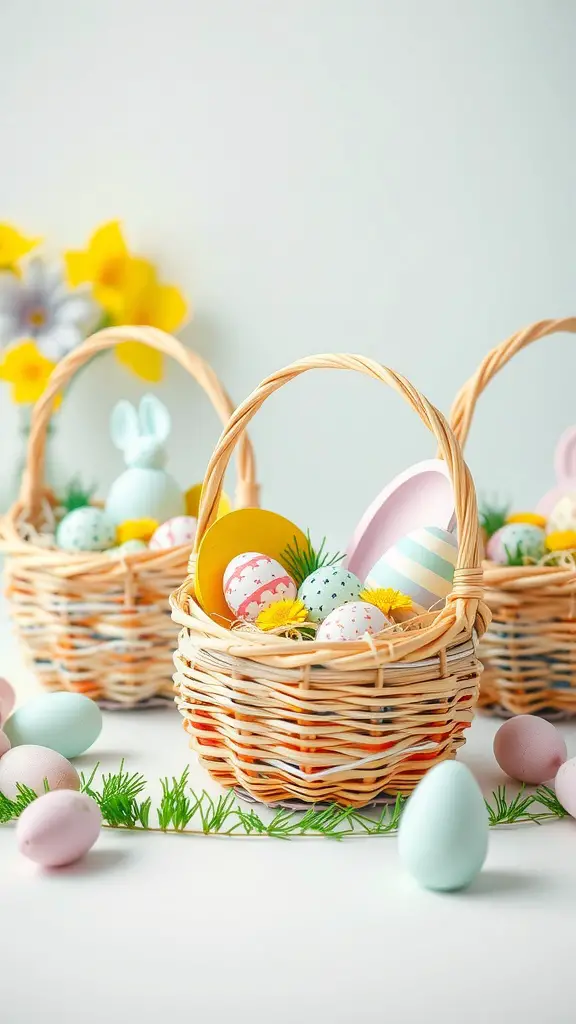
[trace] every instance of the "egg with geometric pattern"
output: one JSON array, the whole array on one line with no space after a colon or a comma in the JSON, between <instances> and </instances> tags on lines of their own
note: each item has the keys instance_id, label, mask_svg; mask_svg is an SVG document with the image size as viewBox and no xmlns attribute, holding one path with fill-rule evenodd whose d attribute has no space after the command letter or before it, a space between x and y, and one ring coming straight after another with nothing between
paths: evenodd
<instances>
[{"instance_id":1,"label":"egg with geometric pattern","mask_svg":"<svg viewBox=\"0 0 576 1024\"><path fill-rule=\"evenodd\" d=\"M458 556L458 543L455 535L435 526L431 526L413 530L385 552L369 573L366 584L369 588L392 588L409 596L415 604L427 610L441 603L451 593L454 573Z\"/></svg>"},{"instance_id":2,"label":"egg with geometric pattern","mask_svg":"<svg viewBox=\"0 0 576 1024\"><path fill-rule=\"evenodd\" d=\"M298 590L293 579L278 561L267 555L256 552L245 552L232 559L226 568L223 577L224 596L229 608L237 618L246 621L254 621L260 612L274 603L283 599L295 599Z\"/></svg>"}]
</instances>

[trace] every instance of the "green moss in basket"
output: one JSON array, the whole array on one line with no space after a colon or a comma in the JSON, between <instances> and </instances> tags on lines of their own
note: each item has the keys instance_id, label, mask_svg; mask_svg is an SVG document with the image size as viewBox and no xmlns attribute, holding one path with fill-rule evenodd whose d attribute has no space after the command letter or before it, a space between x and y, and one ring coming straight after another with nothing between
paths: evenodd
<instances>
[{"instance_id":1,"label":"green moss in basket","mask_svg":"<svg viewBox=\"0 0 576 1024\"><path fill-rule=\"evenodd\" d=\"M488 539L506 524L507 517L510 510L510 504L501 505L484 502L480 507L479 514L480 524L484 531Z\"/></svg>"},{"instance_id":2,"label":"green moss in basket","mask_svg":"<svg viewBox=\"0 0 576 1024\"><path fill-rule=\"evenodd\" d=\"M337 553L332 555L325 550L326 538L324 537L319 547L315 548L311 541L309 530L306 535L307 539L305 547L301 548L296 537L293 538L293 543L288 545L281 555L282 562L296 583L298 588L310 574L323 567L335 565L343 560L344 554Z\"/></svg>"},{"instance_id":3,"label":"green moss in basket","mask_svg":"<svg viewBox=\"0 0 576 1024\"><path fill-rule=\"evenodd\" d=\"M507 566L524 566L534 560L528 558L523 551L522 544L518 543L515 549L509 549L506 545L504 548L507 560L506 563Z\"/></svg>"},{"instance_id":4,"label":"green moss in basket","mask_svg":"<svg viewBox=\"0 0 576 1024\"><path fill-rule=\"evenodd\" d=\"M78 508L85 507L89 505L94 494L97 488L95 484L88 486L84 485L79 476L74 476L67 485L63 495L59 499L59 504L65 513L73 511Z\"/></svg>"}]
</instances>

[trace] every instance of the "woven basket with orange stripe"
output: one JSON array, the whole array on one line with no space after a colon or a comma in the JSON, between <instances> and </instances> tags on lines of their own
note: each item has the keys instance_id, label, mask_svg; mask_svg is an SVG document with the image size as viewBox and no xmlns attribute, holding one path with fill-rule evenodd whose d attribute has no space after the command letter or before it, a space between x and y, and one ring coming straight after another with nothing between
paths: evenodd
<instances>
[{"instance_id":1,"label":"woven basket with orange stripe","mask_svg":"<svg viewBox=\"0 0 576 1024\"><path fill-rule=\"evenodd\" d=\"M453 480L460 550L452 590L442 611L427 614L406 629L382 633L367 641L336 643L301 640L233 628L214 621L197 602L193 572L171 598L174 619L181 626L175 673L177 700L192 746L215 781L266 803L335 801L347 805L362 806L384 795L410 792L431 766L455 754L473 717L481 668L475 654L475 637L484 632L489 614L483 602L476 497L473 482L452 431L440 413L405 378L371 360L354 355L325 355L303 359L268 377L231 416L207 468L200 507L196 551L216 516L225 471L235 447L242 443L250 420L269 397L286 383L312 369L354 370L399 392L436 438Z\"/></svg>"},{"instance_id":2,"label":"woven basket with orange stripe","mask_svg":"<svg viewBox=\"0 0 576 1024\"><path fill-rule=\"evenodd\" d=\"M1 522L2 549L6 554L6 584L10 610L24 654L45 689L78 691L103 702L129 707L172 696L172 656L175 638L168 605L169 595L185 574L189 553L187 546L157 551L148 550L113 559L106 553L68 553L42 544L42 531L54 500L42 483L46 435L55 397L81 367L99 353L129 339L145 343L172 358L203 388L223 423L227 423L234 406L211 367L204 360L173 337L155 328L124 327L104 330L86 340L59 363L33 413L25 471L19 498ZM244 436L238 451L236 505L257 505L258 496L253 455L249 440Z\"/></svg>"}]
</instances>

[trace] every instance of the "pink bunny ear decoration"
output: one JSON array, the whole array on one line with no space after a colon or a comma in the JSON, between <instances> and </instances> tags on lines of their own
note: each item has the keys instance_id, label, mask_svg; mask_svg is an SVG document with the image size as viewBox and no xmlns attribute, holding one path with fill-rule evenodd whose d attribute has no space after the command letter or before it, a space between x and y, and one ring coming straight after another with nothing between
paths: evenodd
<instances>
[{"instance_id":1,"label":"pink bunny ear decoration","mask_svg":"<svg viewBox=\"0 0 576 1024\"><path fill-rule=\"evenodd\" d=\"M539 514L548 517L562 498L573 495L576 501L576 426L568 428L561 436L556 447L554 459L555 472L557 481L556 486L546 493L538 503L536 510Z\"/></svg>"},{"instance_id":2,"label":"pink bunny ear decoration","mask_svg":"<svg viewBox=\"0 0 576 1024\"><path fill-rule=\"evenodd\" d=\"M0 726L3 725L11 713L16 703L16 695L14 689L8 681L4 678L0 676Z\"/></svg>"}]
</instances>

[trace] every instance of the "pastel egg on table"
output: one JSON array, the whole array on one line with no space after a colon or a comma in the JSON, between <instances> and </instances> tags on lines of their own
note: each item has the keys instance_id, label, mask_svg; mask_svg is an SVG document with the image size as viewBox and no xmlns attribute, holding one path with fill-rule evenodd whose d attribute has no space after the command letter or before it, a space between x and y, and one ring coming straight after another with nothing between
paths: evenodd
<instances>
[{"instance_id":1,"label":"pastel egg on table","mask_svg":"<svg viewBox=\"0 0 576 1024\"><path fill-rule=\"evenodd\" d=\"M392 588L406 594L418 605L427 610L446 598L451 593L458 552L458 545L455 535L437 527L425 527L412 532L388 549L368 574L367 586L371 588Z\"/></svg>"},{"instance_id":2,"label":"pastel egg on table","mask_svg":"<svg viewBox=\"0 0 576 1024\"><path fill-rule=\"evenodd\" d=\"M246 552L235 557L228 565L224 573L223 583L225 599L231 611L241 619L254 622L260 611L277 601L284 599L295 599L297 591L296 584L281 564L276 560L264 554L256 552Z\"/></svg>"}]
</instances>

